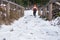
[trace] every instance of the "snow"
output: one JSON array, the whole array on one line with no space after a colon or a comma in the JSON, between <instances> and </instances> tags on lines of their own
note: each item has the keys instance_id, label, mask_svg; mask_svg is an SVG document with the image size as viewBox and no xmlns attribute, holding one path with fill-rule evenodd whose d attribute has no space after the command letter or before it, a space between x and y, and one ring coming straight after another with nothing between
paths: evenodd
<instances>
[{"instance_id":1,"label":"snow","mask_svg":"<svg viewBox=\"0 0 60 40\"><path fill-rule=\"evenodd\" d=\"M57 1L56 4L60 5L59 1L58 3Z\"/></svg>"},{"instance_id":2,"label":"snow","mask_svg":"<svg viewBox=\"0 0 60 40\"><path fill-rule=\"evenodd\" d=\"M56 26L60 26L60 17L57 17L57 18L51 21L51 24Z\"/></svg>"},{"instance_id":3,"label":"snow","mask_svg":"<svg viewBox=\"0 0 60 40\"><path fill-rule=\"evenodd\" d=\"M7 6L5 4L1 4L0 6Z\"/></svg>"},{"instance_id":4,"label":"snow","mask_svg":"<svg viewBox=\"0 0 60 40\"><path fill-rule=\"evenodd\" d=\"M5 24L1 25L0 26L0 40L60 40L60 30L59 26L55 26L50 24L53 22L43 20L42 18L39 18L38 14L35 19L35 17L34 17L32 13L33 13L32 10L25 10L24 14L25 13L24 17L21 17L19 20L15 20L14 23L13 23L10 25L3 25ZM38 13L38 12L37 11L37 13Z\"/></svg>"}]
</instances>

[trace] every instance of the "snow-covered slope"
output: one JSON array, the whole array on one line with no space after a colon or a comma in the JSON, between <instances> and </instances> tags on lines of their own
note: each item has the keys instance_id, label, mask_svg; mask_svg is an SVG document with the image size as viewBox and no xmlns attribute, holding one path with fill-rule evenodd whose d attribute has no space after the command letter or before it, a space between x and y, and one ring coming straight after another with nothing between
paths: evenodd
<instances>
[{"instance_id":1,"label":"snow-covered slope","mask_svg":"<svg viewBox=\"0 0 60 40\"><path fill-rule=\"evenodd\" d=\"M1 25L0 28L0 40L60 40L60 28L56 26L52 26L50 22L48 21L46 21L41 18L39 18L38 14L36 18L32 15L32 10L27 11L29 10L25 11L25 16L19 19L20 20L15 20L13 24L12 22L12 25Z\"/></svg>"}]
</instances>

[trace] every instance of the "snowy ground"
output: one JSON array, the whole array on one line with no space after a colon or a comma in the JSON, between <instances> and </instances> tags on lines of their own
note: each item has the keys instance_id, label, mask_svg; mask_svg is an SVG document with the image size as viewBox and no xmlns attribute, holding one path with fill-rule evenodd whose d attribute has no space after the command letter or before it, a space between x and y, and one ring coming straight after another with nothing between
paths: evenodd
<instances>
[{"instance_id":1,"label":"snowy ground","mask_svg":"<svg viewBox=\"0 0 60 40\"><path fill-rule=\"evenodd\" d=\"M43 20L43 19L38 17L37 15L36 19L33 15L32 17L32 10L27 11L29 10L25 11L25 16L19 19L20 20L15 20L13 24L12 22L12 25L0 25L0 40L60 40L60 30L59 26L55 26L51 25L51 22Z\"/></svg>"}]
</instances>

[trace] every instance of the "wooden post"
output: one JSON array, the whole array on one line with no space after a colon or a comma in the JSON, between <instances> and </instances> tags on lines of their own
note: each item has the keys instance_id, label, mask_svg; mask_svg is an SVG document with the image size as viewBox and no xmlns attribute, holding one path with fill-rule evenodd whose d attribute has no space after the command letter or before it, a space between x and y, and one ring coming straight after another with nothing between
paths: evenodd
<instances>
[{"instance_id":1,"label":"wooden post","mask_svg":"<svg viewBox=\"0 0 60 40\"><path fill-rule=\"evenodd\" d=\"M48 20L52 20L52 3L50 3L49 6L49 13Z\"/></svg>"},{"instance_id":2,"label":"wooden post","mask_svg":"<svg viewBox=\"0 0 60 40\"><path fill-rule=\"evenodd\" d=\"M7 8L6 12L7 10L7 17L9 20L10 14L10 3L8 1Z\"/></svg>"},{"instance_id":3,"label":"wooden post","mask_svg":"<svg viewBox=\"0 0 60 40\"><path fill-rule=\"evenodd\" d=\"M46 11L47 11L46 7L43 7L43 12L42 15L44 19L46 16Z\"/></svg>"},{"instance_id":4,"label":"wooden post","mask_svg":"<svg viewBox=\"0 0 60 40\"><path fill-rule=\"evenodd\" d=\"M41 9L38 9L38 16L42 17L40 16L42 16Z\"/></svg>"},{"instance_id":5,"label":"wooden post","mask_svg":"<svg viewBox=\"0 0 60 40\"><path fill-rule=\"evenodd\" d=\"M24 8L22 6L21 13L23 17L24 15Z\"/></svg>"},{"instance_id":6,"label":"wooden post","mask_svg":"<svg viewBox=\"0 0 60 40\"><path fill-rule=\"evenodd\" d=\"M3 0L0 0L0 4L3 4Z\"/></svg>"},{"instance_id":7,"label":"wooden post","mask_svg":"<svg viewBox=\"0 0 60 40\"><path fill-rule=\"evenodd\" d=\"M0 20L2 20L2 16L1 18L2 12L0 10Z\"/></svg>"},{"instance_id":8,"label":"wooden post","mask_svg":"<svg viewBox=\"0 0 60 40\"><path fill-rule=\"evenodd\" d=\"M0 5L2 2L2 0L0 0Z\"/></svg>"},{"instance_id":9,"label":"wooden post","mask_svg":"<svg viewBox=\"0 0 60 40\"><path fill-rule=\"evenodd\" d=\"M18 15L20 19L21 16L21 9L18 9Z\"/></svg>"},{"instance_id":10,"label":"wooden post","mask_svg":"<svg viewBox=\"0 0 60 40\"><path fill-rule=\"evenodd\" d=\"M47 18L47 7L45 7L45 18Z\"/></svg>"},{"instance_id":11,"label":"wooden post","mask_svg":"<svg viewBox=\"0 0 60 40\"><path fill-rule=\"evenodd\" d=\"M40 9L38 9L38 16L40 16Z\"/></svg>"}]
</instances>

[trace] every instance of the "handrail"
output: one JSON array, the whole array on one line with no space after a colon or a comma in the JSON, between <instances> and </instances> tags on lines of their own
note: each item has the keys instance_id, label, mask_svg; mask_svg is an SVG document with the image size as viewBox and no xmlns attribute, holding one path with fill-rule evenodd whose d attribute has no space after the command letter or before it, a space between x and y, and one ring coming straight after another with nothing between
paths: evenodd
<instances>
[{"instance_id":1,"label":"handrail","mask_svg":"<svg viewBox=\"0 0 60 40\"><path fill-rule=\"evenodd\" d=\"M2 0L9 3L10 3L19 7L24 8L24 7L17 4L13 2L5 0Z\"/></svg>"},{"instance_id":2,"label":"handrail","mask_svg":"<svg viewBox=\"0 0 60 40\"><path fill-rule=\"evenodd\" d=\"M58 0L51 0L48 2L49 3L45 5L47 6L51 3L55 3L56 1L60 1Z\"/></svg>"}]
</instances>

